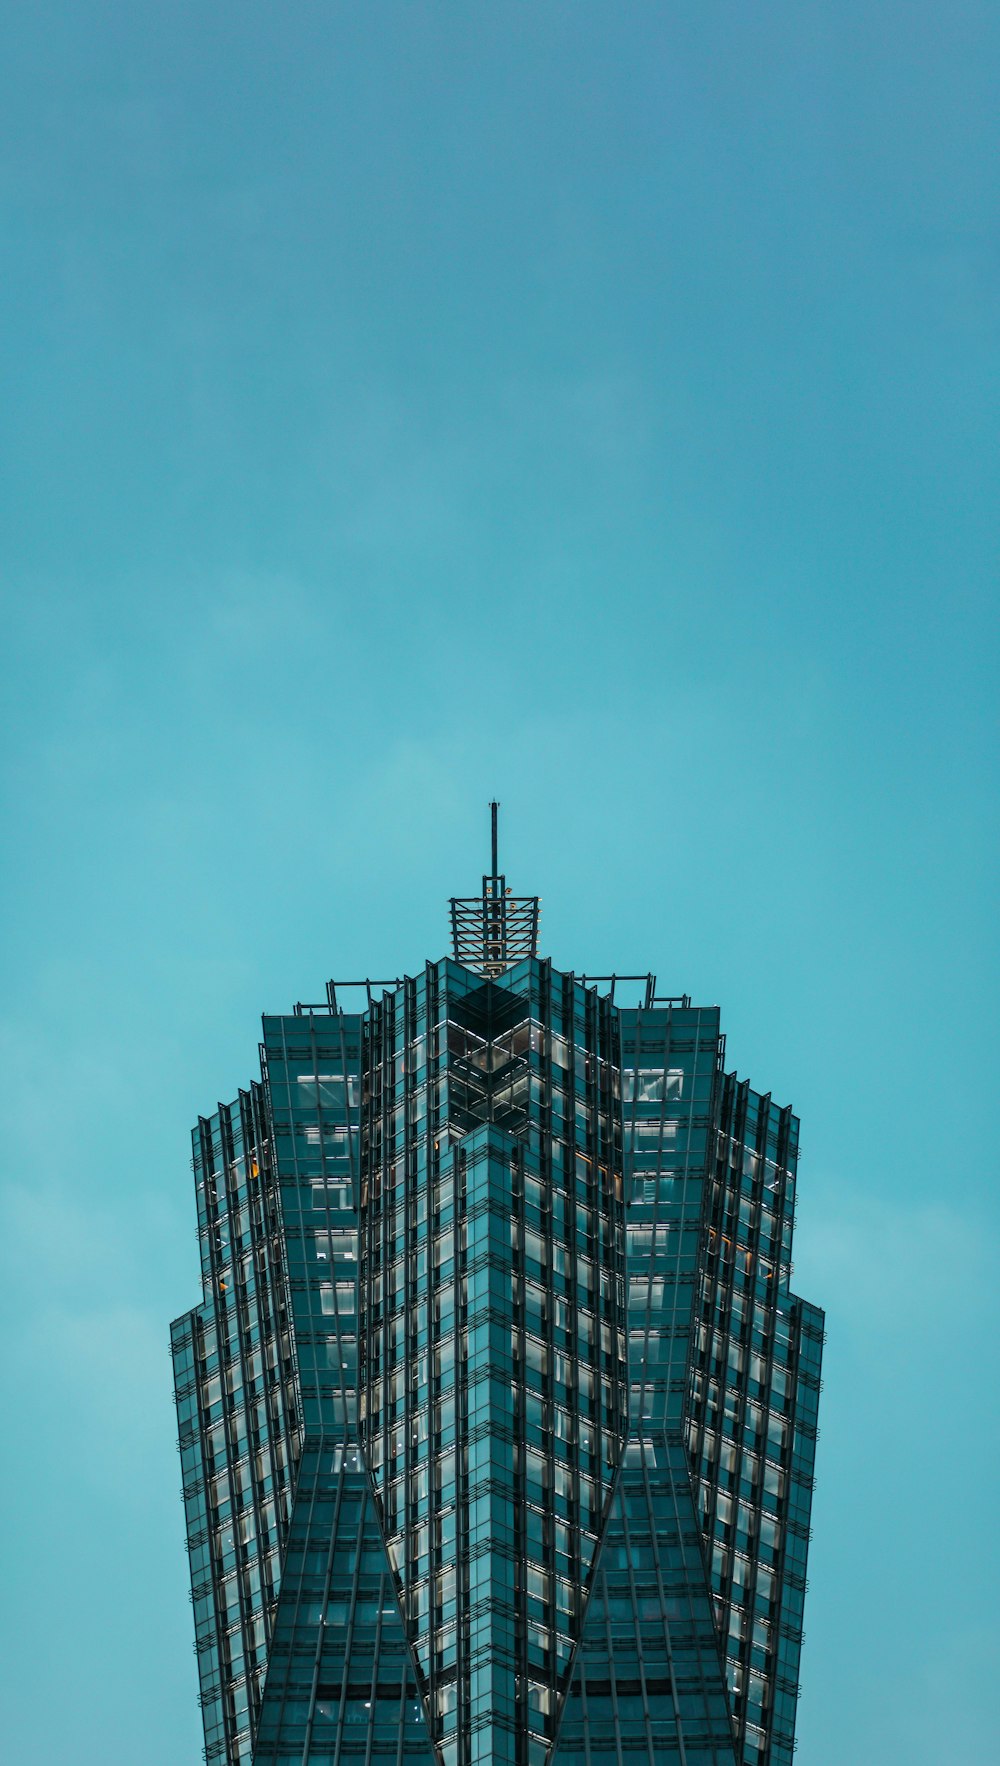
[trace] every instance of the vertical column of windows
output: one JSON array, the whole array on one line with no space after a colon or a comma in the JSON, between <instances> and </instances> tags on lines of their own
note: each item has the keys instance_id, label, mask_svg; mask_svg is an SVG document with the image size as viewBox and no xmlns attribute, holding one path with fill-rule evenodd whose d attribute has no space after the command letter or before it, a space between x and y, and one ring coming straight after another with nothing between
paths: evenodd
<instances>
[{"instance_id":1,"label":"vertical column of windows","mask_svg":"<svg viewBox=\"0 0 1000 1766\"><path fill-rule=\"evenodd\" d=\"M206 1744L206 1757L217 1758L226 1751L226 1723L220 1656L222 1634L215 1602L211 1530L209 1516L209 1478L204 1431L200 1419L200 1397L208 1368L200 1314L195 1310L173 1324L171 1336L182 1474L182 1488L193 1607L201 1705Z\"/></svg>"},{"instance_id":2,"label":"vertical column of windows","mask_svg":"<svg viewBox=\"0 0 1000 1766\"><path fill-rule=\"evenodd\" d=\"M604 1002L563 976L548 994L549 969L541 965L537 1012L546 1029L538 1048L539 1089L524 1161L520 1165L512 1236L515 1274L514 1394L519 1437L524 1538L518 1545L526 1598L522 1668L529 1757L542 1759L554 1736L566 1684L566 1673L580 1630L589 1575L617 1471L626 1425L623 1222L618 1114L616 1026Z\"/></svg>"},{"instance_id":3,"label":"vertical column of windows","mask_svg":"<svg viewBox=\"0 0 1000 1766\"><path fill-rule=\"evenodd\" d=\"M784 1582L799 1575L794 1563L804 1528L790 1510L788 1476L796 1353L795 1303L788 1290L797 1126L793 1118L730 1077L726 1083L701 1285L697 1353L692 1369L688 1439L693 1468L700 1481L702 1525L711 1554L712 1580L727 1648L730 1690L739 1727L741 1757L747 1766L783 1759L791 1744L789 1720L795 1697L787 1674L779 1672L778 1616ZM775 1725L776 1695L781 1690L781 1724Z\"/></svg>"},{"instance_id":4,"label":"vertical column of windows","mask_svg":"<svg viewBox=\"0 0 1000 1766\"><path fill-rule=\"evenodd\" d=\"M787 1474L787 1489L784 1507L784 1533L776 1570L777 1612L772 1622L771 1639L774 1661L773 1715L766 1766L791 1766L794 1747L794 1729L802 1639L808 1541L813 1485L823 1334L823 1313L804 1302L792 1298L790 1311L778 1324L787 1326L790 1350L788 1372L790 1407L779 1446Z\"/></svg>"},{"instance_id":5,"label":"vertical column of windows","mask_svg":"<svg viewBox=\"0 0 1000 1766\"><path fill-rule=\"evenodd\" d=\"M205 1489L206 1537L191 1546L199 1645L212 1674L202 1696L219 1717L205 1730L212 1756L237 1761L250 1757L278 1588L280 1551L288 1518L290 1482L301 1450L303 1409L299 1365L305 1370L313 1419L322 1428L349 1426L356 1401L356 1231L353 1201L352 1095L357 1077L345 1073L344 1021L336 1023L337 1046L319 1041L316 1024L294 1019L265 1025L271 1048L262 1047L262 1083L212 1119L202 1119L194 1141L206 1300L192 1343L204 1340L198 1388L206 1400L201 1473ZM282 1193L271 1152L272 1124L276 1119L283 1152Z\"/></svg>"},{"instance_id":6,"label":"vertical column of windows","mask_svg":"<svg viewBox=\"0 0 1000 1766\"><path fill-rule=\"evenodd\" d=\"M230 1664L229 1701L235 1729L235 1759L249 1759L256 1706L256 1642L253 1622L263 1614L259 1566L249 1569L250 1534L256 1534L253 1518L253 1477L250 1456L249 1377L246 1352L250 1331L250 1308L256 1297L255 1249L244 1150L244 1125L241 1108L236 1123L230 1110L220 1110L219 1125L232 1231L230 1285L227 1295L225 1339L220 1332L220 1346L225 1348L225 1362L219 1369L225 1383L230 1487L232 1506L232 1571L223 1577L227 1622L238 1621L226 1638Z\"/></svg>"},{"instance_id":7,"label":"vertical column of windows","mask_svg":"<svg viewBox=\"0 0 1000 1766\"><path fill-rule=\"evenodd\" d=\"M627 1172L629 1183L629 1350L632 1428L646 1435L680 1423L701 1229L707 1141L712 1113L718 1042L717 1014L662 1008L628 1014L628 1057L623 1081Z\"/></svg>"},{"instance_id":8,"label":"vertical column of windows","mask_svg":"<svg viewBox=\"0 0 1000 1766\"><path fill-rule=\"evenodd\" d=\"M292 1311L289 1357L301 1390L303 1422L308 1432L343 1438L356 1422L357 1328L356 1324L357 1226L352 1175L358 1103L356 1020L348 1040L343 1013L319 1019L311 1011L308 1016L265 1020L269 1090L280 1184L280 1208Z\"/></svg>"},{"instance_id":9,"label":"vertical column of windows","mask_svg":"<svg viewBox=\"0 0 1000 1766\"><path fill-rule=\"evenodd\" d=\"M258 1702L257 1652L265 1647L264 1600L259 1561L251 1453L248 1354L250 1331L249 1307L256 1293L252 1210L247 1185L247 1163L256 1160L256 1139L240 1104L198 1124L196 1162L199 1175L199 1209L207 1251L206 1300L201 1323L202 1420L206 1492L207 1552L199 1557L199 1571L211 1581L216 1638L210 1654L217 1660L222 1726L206 1740L209 1748L233 1761L249 1758L252 1725ZM204 1602L195 1583L196 1609Z\"/></svg>"}]
</instances>

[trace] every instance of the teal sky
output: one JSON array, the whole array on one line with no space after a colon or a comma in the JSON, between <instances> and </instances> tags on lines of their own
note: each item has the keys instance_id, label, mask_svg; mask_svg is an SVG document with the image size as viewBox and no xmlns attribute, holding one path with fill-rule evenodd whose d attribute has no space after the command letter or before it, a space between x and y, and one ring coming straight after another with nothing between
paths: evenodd
<instances>
[{"instance_id":1,"label":"teal sky","mask_svg":"<svg viewBox=\"0 0 1000 1766\"><path fill-rule=\"evenodd\" d=\"M446 897L476 887L488 854L487 798L502 799L502 857L513 885L543 895L543 949L564 968L657 970L662 988L722 1004L730 1062L804 1121L795 1285L830 1315L800 1714L798 1766L992 1766L995 1756L997 1406L996 938L987 900L996 860L997 11L974 2L617 4L153 3L32 0L0 26L0 553L5 691L2 1047L6 1400L3 1733L16 1766L197 1766L201 1747L170 1386L167 1321L198 1298L189 1125L254 1074L260 1013L321 995L326 976L410 971L446 948Z\"/></svg>"}]
</instances>

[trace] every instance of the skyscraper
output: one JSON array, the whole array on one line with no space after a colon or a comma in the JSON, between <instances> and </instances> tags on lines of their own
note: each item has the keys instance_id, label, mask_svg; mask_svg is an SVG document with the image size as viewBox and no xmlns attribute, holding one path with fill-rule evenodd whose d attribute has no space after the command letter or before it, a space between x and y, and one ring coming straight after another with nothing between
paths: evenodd
<instances>
[{"instance_id":1,"label":"skyscraper","mask_svg":"<svg viewBox=\"0 0 1000 1766\"><path fill-rule=\"evenodd\" d=\"M539 902L513 896L497 868L495 806L492 868L479 896L452 901L453 955L390 982L328 983L326 1000L263 1019L260 1081L196 1125L193 1145L204 1299L171 1327L201 1699L208 1762L457 1766L788 1766L792 1759L824 1315L790 1291L798 1120L726 1071L718 1009L658 994L655 977L596 977L558 971L537 955Z\"/></svg>"}]
</instances>

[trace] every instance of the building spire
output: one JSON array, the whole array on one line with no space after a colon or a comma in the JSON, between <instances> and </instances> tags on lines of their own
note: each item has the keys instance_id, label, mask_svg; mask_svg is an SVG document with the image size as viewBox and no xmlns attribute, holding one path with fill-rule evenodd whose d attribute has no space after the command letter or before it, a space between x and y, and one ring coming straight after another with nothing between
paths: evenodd
<instances>
[{"instance_id":1,"label":"building spire","mask_svg":"<svg viewBox=\"0 0 1000 1766\"><path fill-rule=\"evenodd\" d=\"M487 976L497 976L517 962L537 954L540 901L538 897L516 898L507 887L505 877L498 869L498 800L491 800L491 873L483 876L481 897L451 898L453 953L456 961Z\"/></svg>"}]
</instances>

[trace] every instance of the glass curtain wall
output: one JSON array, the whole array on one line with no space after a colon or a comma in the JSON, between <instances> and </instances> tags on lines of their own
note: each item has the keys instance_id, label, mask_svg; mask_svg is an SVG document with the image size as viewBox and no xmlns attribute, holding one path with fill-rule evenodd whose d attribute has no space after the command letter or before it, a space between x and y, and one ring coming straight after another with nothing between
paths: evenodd
<instances>
[{"instance_id":1,"label":"glass curtain wall","mask_svg":"<svg viewBox=\"0 0 1000 1766\"><path fill-rule=\"evenodd\" d=\"M799 1126L796 1118L729 1074L721 1087L713 1171L700 1264L698 1314L691 1366L686 1433L718 1618L726 1644L728 1682L743 1766L791 1766L814 1464L823 1328L822 1314L789 1291Z\"/></svg>"},{"instance_id":2,"label":"glass curtain wall","mask_svg":"<svg viewBox=\"0 0 1000 1766\"><path fill-rule=\"evenodd\" d=\"M446 959L370 998L364 1012L304 1007L264 1019L260 1083L197 1123L193 1140L203 1299L171 1327L206 1760L231 1765L412 1766L791 1766L824 1316L790 1291L798 1121L725 1070L718 1009L656 999L651 977L642 1008L623 1009L603 990L530 957L493 976Z\"/></svg>"},{"instance_id":3,"label":"glass curtain wall","mask_svg":"<svg viewBox=\"0 0 1000 1766\"><path fill-rule=\"evenodd\" d=\"M262 1694L289 1513L291 1486L300 1445L302 1409L290 1332L287 1267L264 1095L259 1085L209 1118L201 1118L192 1137L204 1301L172 1325L171 1340L200 1691L208 1761L248 1762Z\"/></svg>"},{"instance_id":4,"label":"glass curtain wall","mask_svg":"<svg viewBox=\"0 0 1000 1766\"><path fill-rule=\"evenodd\" d=\"M616 1019L606 1000L537 962L525 962L497 981L484 981L452 963L436 965L372 1008L365 1047L362 1437L434 1741L444 1766L523 1760L540 1766L550 1752L585 1604L587 1585L623 1448L626 1423L624 1245Z\"/></svg>"}]
</instances>

